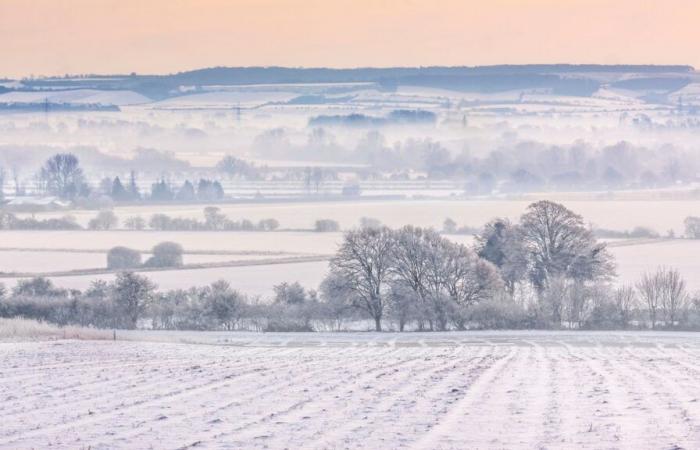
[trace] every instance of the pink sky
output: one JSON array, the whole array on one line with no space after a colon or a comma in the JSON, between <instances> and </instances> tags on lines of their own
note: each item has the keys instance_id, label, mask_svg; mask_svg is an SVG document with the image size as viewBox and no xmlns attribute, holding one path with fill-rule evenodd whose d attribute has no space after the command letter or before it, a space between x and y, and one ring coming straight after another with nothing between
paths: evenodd
<instances>
[{"instance_id":1,"label":"pink sky","mask_svg":"<svg viewBox=\"0 0 700 450\"><path fill-rule=\"evenodd\" d=\"M365 66L469 65L574 62L579 63L621 63L690 64L700 68L700 0L691 0L385 0L0 0L0 76L54 75L68 73L165 73L202 67L260 65L352 67Z\"/></svg>"}]
</instances>

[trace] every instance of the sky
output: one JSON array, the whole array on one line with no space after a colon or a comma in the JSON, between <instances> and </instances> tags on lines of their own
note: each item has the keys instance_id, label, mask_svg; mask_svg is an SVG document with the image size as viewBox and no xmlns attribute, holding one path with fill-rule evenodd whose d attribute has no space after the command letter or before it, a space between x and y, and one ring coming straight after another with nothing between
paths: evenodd
<instances>
[{"instance_id":1,"label":"sky","mask_svg":"<svg viewBox=\"0 0 700 450\"><path fill-rule=\"evenodd\" d=\"M520 64L528 63L689 64L700 68L700 0L325 0L0 0L0 77L11 77L95 73L167 73L212 66L253 66L334 67Z\"/></svg>"}]
</instances>

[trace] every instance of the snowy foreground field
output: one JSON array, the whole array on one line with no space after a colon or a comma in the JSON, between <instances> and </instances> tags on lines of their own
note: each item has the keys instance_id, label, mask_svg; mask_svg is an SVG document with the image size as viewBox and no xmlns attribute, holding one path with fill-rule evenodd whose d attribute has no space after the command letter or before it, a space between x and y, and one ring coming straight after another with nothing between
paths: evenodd
<instances>
[{"instance_id":1,"label":"snowy foreground field","mask_svg":"<svg viewBox=\"0 0 700 450\"><path fill-rule=\"evenodd\" d=\"M615 448L692 449L700 446L700 335L677 333L517 333L347 334L147 333L124 334L128 341L71 341L0 343L0 448L272 448L414 448Z\"/></svg>"}]
</instances>

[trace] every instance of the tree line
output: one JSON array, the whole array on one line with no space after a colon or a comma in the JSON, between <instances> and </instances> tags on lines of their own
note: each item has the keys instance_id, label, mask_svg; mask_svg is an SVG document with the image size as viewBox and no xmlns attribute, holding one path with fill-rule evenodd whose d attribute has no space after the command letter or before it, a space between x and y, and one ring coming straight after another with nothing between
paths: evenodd
<instances>
[{"instance_id":1,"label":"tree line","mask_svg":"<svg viewBox=\"0 0 700 450\"><path fill-rule=\"evenodd\" d=\"M124 182L119 176L112 178L103 178L95 190L88 182L77 156L71 153L58 153L49 158L40 169L36 177L38 190L67 201L74 201L88 198L92 195L105 196L119 202L147 200L162 202L167 201L216 201L224 198L224 191L220 181L201 178L197 181L185 180L180 186L176 186L162 178L151 185L150 193L142 193L138 186L135 170L130 172L128 181ZM231 175L238 173L251 173L251 167L244 162L232 157L225 157L217 167L217 170Z\"/></svg>"},{"instance_id":2,"label":"tree line","mask_svg":"<svg viewBox=\"0 0 700 450\"><path fill-rule=\"evenodd\" d=\"M299 283L280 283L271 299L244 296L223 280L205 287L159 292L148 278L128 271L120 273L113 283L97 282L84 292L56 288L51 281L41 278L20 281L13 290L0 289L0 316L18 316L86 326L109 327L215 330L305 331L350 328L371 320L374 330L453 330L494 328L523 329L618 329L631 328L700 329L700 297L691 294L677 269L661 268L645 275L634 285L614 286L615 264L607 249L584 224L582 217L554 202L542 201L531 204L517 223L497 218L485 226L470 247L448 240L434 230L408 226L393 230L367 218L359 228L347 232L330 263L330 270L317 291L304 289ZM181 265L181 250L168 243L153 251L154 258L167 254L168 261L153 261L146 264ZM121 248L114 252L115 269L125 261L131 264L133 255Z\"/></svg>"}]
</instances>

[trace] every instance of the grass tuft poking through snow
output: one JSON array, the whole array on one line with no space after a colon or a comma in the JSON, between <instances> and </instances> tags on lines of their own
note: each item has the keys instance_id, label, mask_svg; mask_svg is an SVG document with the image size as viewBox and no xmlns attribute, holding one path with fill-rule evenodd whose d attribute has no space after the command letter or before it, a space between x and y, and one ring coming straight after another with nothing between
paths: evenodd
<instances>
[{"instance_id":1,"label":"grass tuft poking through snow","mask_svg":"<svg viewBox=\"0 0 700 450\"><path fill-rule=\"evenodd\" d=\"M71 326L63 327L33 320L18 318L0 318L0 340L30 340L63 339L98 340L111 339L112 335L110 331Z\"/></svg>"}]
</instances>

